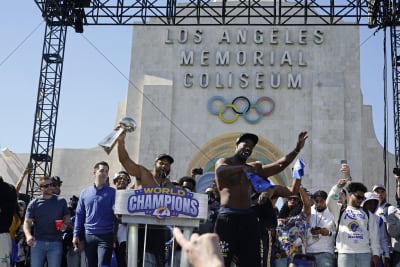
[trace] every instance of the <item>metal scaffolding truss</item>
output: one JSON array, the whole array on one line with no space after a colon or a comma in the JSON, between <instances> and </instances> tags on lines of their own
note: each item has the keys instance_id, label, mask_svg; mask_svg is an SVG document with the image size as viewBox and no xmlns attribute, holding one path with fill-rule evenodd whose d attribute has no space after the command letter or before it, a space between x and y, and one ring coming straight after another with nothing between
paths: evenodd
<instances>
[{"instance_id":1,"label":"metal scaffolding truss","mask_svg":"<svg viewBox=\"0 0 400 267\"><path fill-rule=\"evenodd\" d=\"M397 13L390 3L382 0L323 0L297 0L288 2L279 0L265 1L254 0L222 1L191 0L187 1L164 0L35 0L46 23L35 117L30 160L34 165L34 170L28 179L27 194L33 196L39 193L37 178L44 175L51 176L54 145L55 141L59 100L63 65L66 36L68 27L72 27L76 32L81 33L87 25L159 25L172 26L177 25L285 25L289 26L302 25L353 25L376 27L391 27L393 75L393 92L395 107L395 143L396 165L399 166L400 144L400 132L399 118L400 114L398 85L400 81L400 70L397 64L398 58L400 68L399 35L397 28Z\"/></svg>"},{"instance_id":2,"label":"metal scaffolding truss","mask_svg":"<svg viewBox=\"0 0 400 267\"><path fill-rule=\"evenodd\" d=\"M76 0L56 1L52 0L42 1L35 0L45 18L50 18L58 15L60 21L72 26L76 23L86 25L128 25L141 24L164 25L337 25L368 25L368 3L364 0L345 0L341 1L327 0L318 1L314 0L294 1L289 2L280 0L266 1L243 0L235 1L216 1L194 0L179 2L175 0L136 0L104 0L82 1Z\"/></svg>"},{"instance_id":3,"label":"metal scaffolding truss","mask_svg":"<svg viewBox=\"0 0 400 267\"><path fill-rule=\"evenodd\" d=\"M46 27L43 47L39 85L36 108L31 150L30 162L34 162L35 167L32 173L29 177L27 187L27 194L32 196L41 193L37 185L37 180L33 178L51 174L54 145L56 130L58 111L62 72L64 57L65 44L67 29L67 25L60 25L58 26Z\"/></svg>"},{"instance_id":4,"label":"metal scaffolding truss","mask_svg":"<svg viewBox=\"0 0 400 267\"><path fill-rule=\"evenodd\" d=\"M393 94L394 124L394 130L395 152L395 157L396 167L400 166L400 102L400 89L399 91L400 80L400 33L396 26L391 26L391 46L392 68L392 82L393 86L392 90Z\"/></svg>"}]
</instances>

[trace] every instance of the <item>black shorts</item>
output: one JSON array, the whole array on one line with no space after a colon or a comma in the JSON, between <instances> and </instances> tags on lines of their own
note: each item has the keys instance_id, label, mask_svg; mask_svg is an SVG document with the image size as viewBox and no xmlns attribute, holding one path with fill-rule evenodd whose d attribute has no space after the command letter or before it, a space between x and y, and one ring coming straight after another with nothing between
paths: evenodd
<instances>
[{"instance_id":1,"label":"black shorts","mask_svg":"<svg viewBox=\"0 0 400 267\"><path fill-rule=\"evenodd\" d=\"M220 213L217 218L215 228L215 232L219 235L221 248L224 258L225 266L231 266L232 259L236 264L236 266L257 267L261 265L260 256L260 252L261 248L260 243L260 234L258 222L256 215L250 210L245 213Z\"/></svg>"}]
</instances>

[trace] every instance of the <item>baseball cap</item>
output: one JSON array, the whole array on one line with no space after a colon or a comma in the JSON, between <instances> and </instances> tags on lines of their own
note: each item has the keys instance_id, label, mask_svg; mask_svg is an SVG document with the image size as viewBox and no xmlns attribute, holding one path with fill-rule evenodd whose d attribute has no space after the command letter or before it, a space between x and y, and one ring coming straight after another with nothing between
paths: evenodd
<instances>
[{"instance_id":1,"label":"baseball cap","mask_svg":"<svg viewBox=\"0 0 400 267\"><path fill-rule=\"evenodd\" d=\"M258 142L258 136L254 134L250 133L244 133L240 135L236 140L236 145L237 145L241 142L247 139L249 139L253 141L253 142L255 146Z\"/></svg>"},{"instance_id":2,"label":"baseball cap","mask_svg":"<svg viewBox=\"0 0 400 267\"><path fill-rule=\"evenodd\" d=\"M61 185L63 182L60 178L59 176L53 176L50 178L53 183L58 183L56 184Z\"/></svg>"},{"instance_id":3,"label":"baseball cap","mask_svg":"<svg viewBox=\"0 0 400 267\"><path fill-rule=\"evenodd\" d=\"M374 191L380 188L386 191L386 187L382 184L376 184L375 186L374 184L372 191Z\"/></svg>"},{"instance_id":4,"label":"baseball cap","mask_svg":"<svg viewBox=\"0 0 400 267\"><path fill-rule=\"evenodd\" d=\"M371 192L366 192L364 195L365 199L362 203L361 206L365 206L363 205L368 201L372 200L377 202L378 204L379 202L379 200L377 196L375 196L377 195Z\"/></svg>"},{"instance_id":5,"label":"baseball cap","mask_svg":"<svg viewBox=\"0 0 400 267\"><path fill-rule=\"evenodd\" d=\"M174 160L170 155L163 153L164 154L160 154L155 158L155 162L156 161L163 159L167 159L170 163L171 164L173 164Z\"/></svg>"},{"instance_id":6,"label":"baseball cap","mask_svg":"<svg viewBox=\"0 0 400 267\"><path fill-rule=\"evenodd\" d=\"M114 181L122 175L125 175L126 176L128 180L127 181L128 184L130 184L131 180L130 176L127 172L123 171L120 171L116 173L113 175L113 179L114 185L116 181Z\"/></svg>"}]
</instances>

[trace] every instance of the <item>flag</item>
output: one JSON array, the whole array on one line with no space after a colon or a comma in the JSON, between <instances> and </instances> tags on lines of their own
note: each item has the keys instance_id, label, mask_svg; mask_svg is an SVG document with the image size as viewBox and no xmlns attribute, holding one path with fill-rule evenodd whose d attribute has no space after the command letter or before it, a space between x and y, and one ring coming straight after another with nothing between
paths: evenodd
<instances>
[{"instance_id":1,"label":"flag","mask_svg":"<svg viewBox=\"0 0 400 267\"><path fill-rule=\"evenodd\" d=\"M273 188L274 186L267 180L262 179L261 177L256 174L248 172L246 172L246 175L247 177L250 181L253 187L254 191L255 191L258 193L263 191L269 188Z\"/></svg>"},{"instance_id":2,"label":"flag","mask_svg":"<svg viewBox=\"0 0 400 267\"><path fill-rule=\"evenodd\" d=\"M304 169L305 165L304 161L300 158L298 158L294 165L293 170L293 172L292 177L296 179L302 179L300 178L304 176Z\"/></svg>"}]
</instances>

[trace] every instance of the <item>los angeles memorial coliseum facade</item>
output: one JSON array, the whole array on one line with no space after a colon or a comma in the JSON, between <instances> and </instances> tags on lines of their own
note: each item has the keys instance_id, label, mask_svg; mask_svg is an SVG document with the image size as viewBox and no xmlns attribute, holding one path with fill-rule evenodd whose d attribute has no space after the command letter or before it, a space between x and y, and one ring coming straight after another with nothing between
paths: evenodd
<instances>
[{"instance_id":1,"label":"los angeles memorial coliseum facade","mask_svg":"<svg viewBox=\"0 0 400 267\"><path fill-rule=\"evenodd\" d=\"M302 183L311 191L319 189L328 190L339 178L340 159L345 159L349 162L353 179L365 183L369 188L376 183L383 183L382 146L378 143L373 127L371 107L364 105L360 84L360 54L359 26L175 26L135 25L133 33L130 78L125 102L120 104L116 122L122 117L127 116L134 118L138 125L136 131L127 135L127 147L132 159L151 169L156 154L169 153L176 159L171 174L172 181L189 174L192 167L201 167L207 172L212 172L217 158L233 154L235 147L235 138L242 132L253 132L261 138L251 158L266 163L280 158L295 147L298 133L305 130L309 132L309 139L300 155L306 163L305 176ZM121 169L115 148L108 156L99 146L91 149L57 149L54 154L53 175L59 175L64 180L63 195L79 194L80 190L92 183L91 169L96 161L105 160L111 164L111 174ZM20 161L14 160L3 153L0 168L6 179L14 184L22 171L21 161L26 163L30 155L19 154ZM288 183L292 175L288 169L272 179L276 183ZM391 169L395 158L390 154L388 163ZM388 201L394 202L392 193Z\"/></svg>"}]
</instances>

